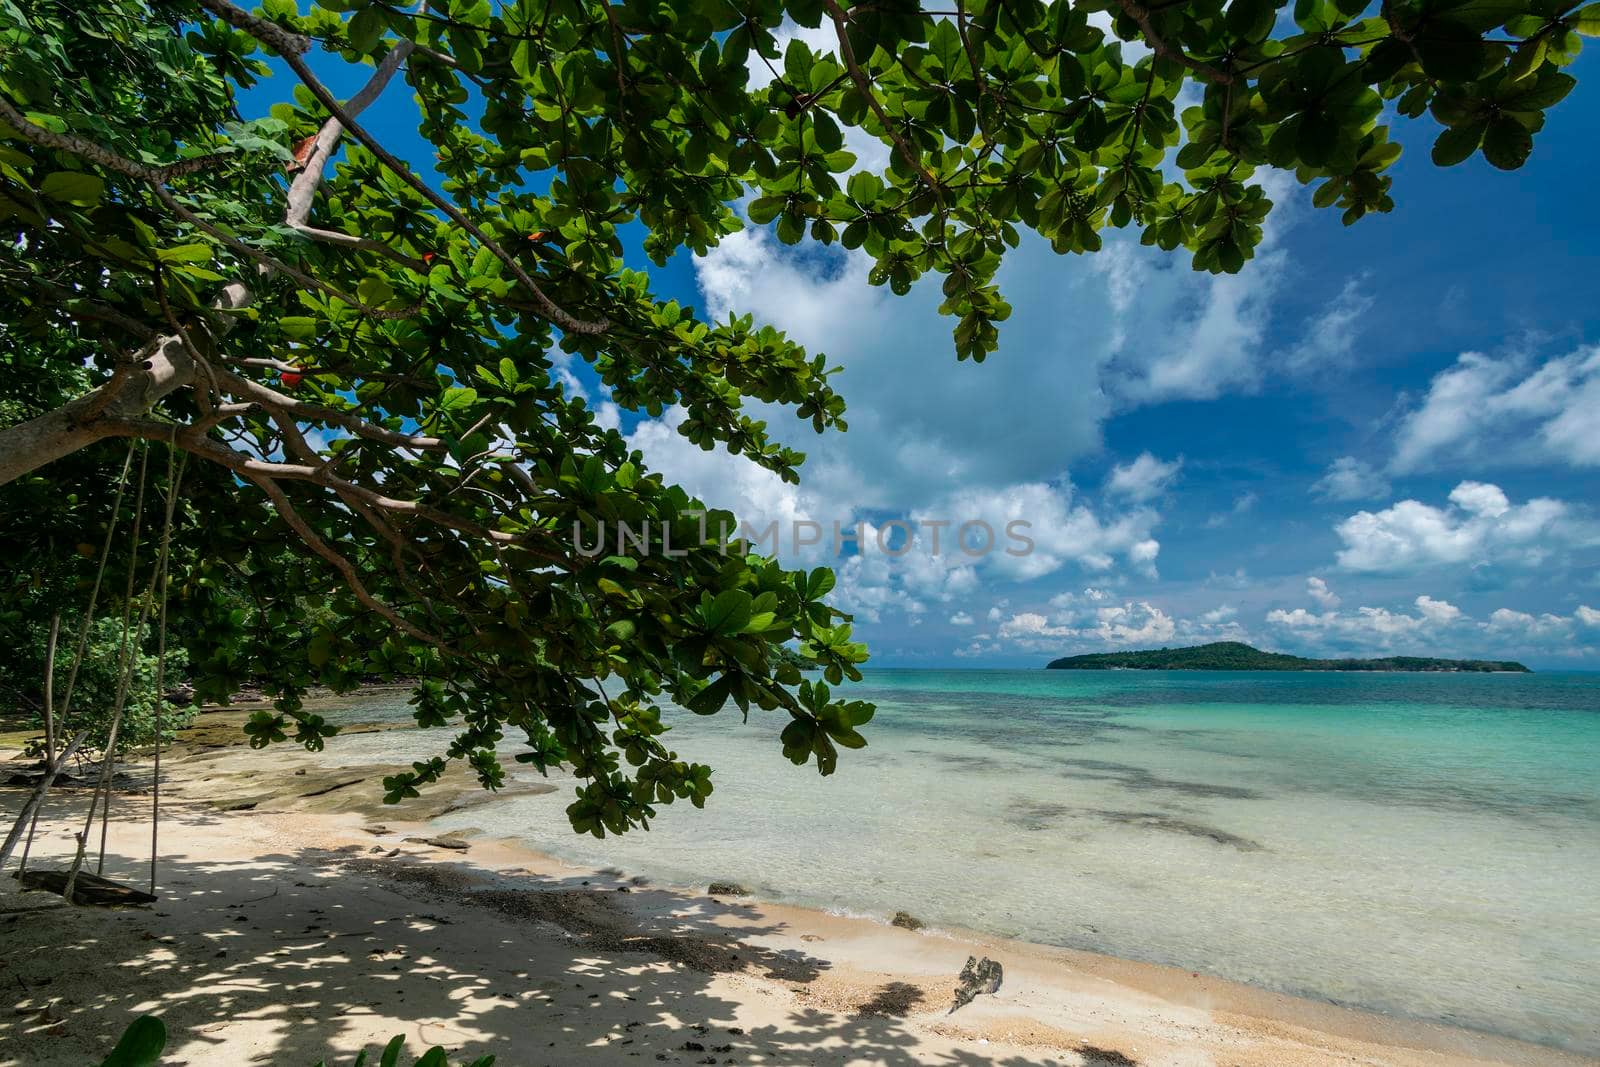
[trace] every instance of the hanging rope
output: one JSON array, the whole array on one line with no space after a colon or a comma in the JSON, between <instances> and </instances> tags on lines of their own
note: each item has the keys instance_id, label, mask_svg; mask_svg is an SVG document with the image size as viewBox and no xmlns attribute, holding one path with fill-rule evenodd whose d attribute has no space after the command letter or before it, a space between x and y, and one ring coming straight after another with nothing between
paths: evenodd
<instances>
[{"instance_id":1,"label":"hanging rope","mask_svg":"<svg viewBox=\"0 0 1600 1067\"><path fill-rule=\"evenodd\" d=\"M149 614L151 590L147 589L131 642L128 623L135 589L150 447L147 441L141 451L140 477L131 536L131 544L125 595L119 664L120 675L115 708L101 767L102 814L100 842L96 873L103 874L111 797L111 786L115 773L118 733L143 640L144 625ZM88 819L93 820L93 808Z\"/></svg>"},{"instance_id":2,"label":"hanging rope","mask_svg":"<svg viewBox=\"0 0 1600 1067\"><path fill-rule=\"evenodd\" d=\"M93 619L125 492L136 442L131 439L119 478L117 490L93 585L80 631L61 705L61 722L64 728L70 714L71 699L85 650L88 632ZM0 849L0 868L4 865L14 848L24 820L28 822L27 836L17 874L25 872L37 826L37 821L50 787L61 770L88 736L88 729L81 729L65 747L59 757L47 766L44 776Z\"/></svg>"},{"instance_id":3,"label":"hanging rope","mask_svg":"<svg viewBox=\"0 0 1600 1067\"><path fill-rule=\"evenodd\" d=\"M130 658L123 654L119 659L119 680L108 736L102 755L100 778L93 792L83 831L76 834L77 848L63 891L63 899L72 904L77 876L84 859L87 843L103 794L109 809L109 789L116 745L128 687ZM130 624L148 464L148 446L141 451L140 476L131 533L129 566L123 610L122 643L124 654L128 647ZM149 607L149 598L147 594L138 619L141 632ZM105 827L102 823L101 867L103 870L103 855Z\"/></svg>"},{"instance_id":4,"label":"hanging rope","mask_svg":"<svg viewBox=\"0 0 1600 1067\"><path fill-rule=\"evenodd\" d=\"M167 505L157 571L160 587L160 608L155 697L155 742L152 784L151 841L149 892L155 896L159 850L159 820L163 715L165 703L165 663L167 636L169 590L170 586L168 573L170 544L176 503L187 458L186 453L178 460L178 449L169 442L169 449Z\"/></svg>"}]
</instances>

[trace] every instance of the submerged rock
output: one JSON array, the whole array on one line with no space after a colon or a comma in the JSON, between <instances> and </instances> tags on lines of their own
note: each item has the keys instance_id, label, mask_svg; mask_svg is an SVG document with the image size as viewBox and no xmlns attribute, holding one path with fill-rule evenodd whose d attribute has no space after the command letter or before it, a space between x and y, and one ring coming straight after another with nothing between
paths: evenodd
<instances>
[{"instance_id":1,"label":"submerged rock","mask_svg":"<svg viewBox=\"0 0 1600 1067\"><path fill-rule=\"evenodd\" d=\"M970 1003L977 995L997 993L1004 977L1002 966L993 959L970 956L958 977L958 985L950 1013Z\"/></svg>"},{"instance_id":2,"label":"submerged rock","mask_svg":"<svg viewBox=\"0 0 1600 1067\"><path fill-rule=\"evenodd\" d=\"M897 911L891 921L891 925L909 930L918 930L923 928L926 924L921 920L904 911Z\"/></svg>"},{"instance_id":3,"label":"submerged rock","mask_svg":"<svg viewBox=\"0 0 1600 1067\"><path fill-rule=\"evenodd\" d=\"M714 896L747 896L751 895L749 890L740 884L731 882L713 882L708 887L708 894Z\"/></svg>"}]
</instances>

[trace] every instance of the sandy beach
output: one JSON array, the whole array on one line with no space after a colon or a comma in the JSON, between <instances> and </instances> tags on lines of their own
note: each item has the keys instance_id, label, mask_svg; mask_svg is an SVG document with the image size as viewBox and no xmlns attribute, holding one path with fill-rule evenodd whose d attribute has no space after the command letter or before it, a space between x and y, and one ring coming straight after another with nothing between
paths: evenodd
<instances>
[{"instance_id":1,"label":"sandy beach","mask_svg":"<svg viewBox=\"0 0 1600 1067\"><path fill-rule=\"evenodd\" d=\"M493 1052L501 1065L594 1063L1135 1065L1286 1067L1302 1064L1460 1065L1573 1065L1600 1061L1455 1028L1366 1014L1174 969L946 930L911 930L733 895L710 896L706 886L656 886L612 872L575 868L513 844L467 833L439 838L426 819L490 799L459 775L402 809L380 805L382 766L324 767L285 747L262 753L216 742L229 734L227 716L212 715L165 764L158 903L137 909L68 908L48 893L20 894L9 877L0 894L0 968L7 1006L0 1018L0 1065L97 1063L132 1017L155 1012L169 1027L169 1064L348 1062L356 1051L404 1033L412 1056L433 1043L450 1050L452 1063ZM105 874L142 888L148 879L149 797L118 796L111 827ZM71 789L54 796L30 865L65 867L88 797ZM951 1013L957 976L969 956L990 957L1005 967L1001 989ZM0 810L16 811L22 791L0 789Z\"/></svg>"}]
</instances>

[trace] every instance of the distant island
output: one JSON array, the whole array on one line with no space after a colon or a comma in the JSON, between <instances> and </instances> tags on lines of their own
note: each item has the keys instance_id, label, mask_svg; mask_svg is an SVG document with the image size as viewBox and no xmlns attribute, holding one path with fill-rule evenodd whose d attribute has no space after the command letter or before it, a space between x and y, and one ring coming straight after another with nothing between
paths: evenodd
<instances>
[{"instance_id":1,"label":"distant island","mask_svg":"<svg viewBox=\"0 0 1600 1067\"><path fill-rule=\"evenodd\" d=\"M1371 659L1316 659L1262 651L1241 642L1218 642L1194 647L1090 654L1060 658L1049 662L1047 669L1098 670L1312 671L1397 672L1502 672L1531 673L1530 669L1521 663L1510 661L1463 660L1422 657L1396 656Z\"/></svg>"}]
</instances>

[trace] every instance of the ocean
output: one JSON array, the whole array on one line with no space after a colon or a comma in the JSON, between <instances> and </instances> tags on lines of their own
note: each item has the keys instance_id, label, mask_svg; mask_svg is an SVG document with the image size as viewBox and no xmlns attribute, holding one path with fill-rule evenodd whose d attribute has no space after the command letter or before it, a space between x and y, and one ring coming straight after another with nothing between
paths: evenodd
<instances>
[{"instance_id":1,"label":"ocean","mask_svg":"<svg viewBox=\"0 0 1600 1067\"><path fill-rule=\"evenodd\" d=\"M563 813L571 792L506 798L439 819L441 829L475 827L565 859L688 886L730 879L774 900L881 918L904 909L928 923L1177 966L1276 990L1600 1055L1600 675L1260 673L873 670L850 693L879 703L866 750L843 752L835 776L788 764L779 751L783 713L672 714L669 743L682 757L714 766L715 791L703 811L683 803L662 808L650 831L601 840L573 835ZM333 740L333 758L395 757L420 751L416 734L389 732ZM365 721L407 714L401 694L344 700L330 720Z\"/></svg>"}]
</instances>

